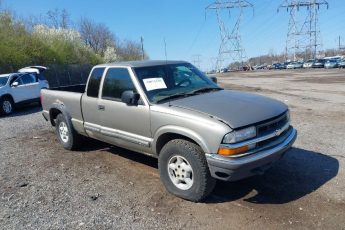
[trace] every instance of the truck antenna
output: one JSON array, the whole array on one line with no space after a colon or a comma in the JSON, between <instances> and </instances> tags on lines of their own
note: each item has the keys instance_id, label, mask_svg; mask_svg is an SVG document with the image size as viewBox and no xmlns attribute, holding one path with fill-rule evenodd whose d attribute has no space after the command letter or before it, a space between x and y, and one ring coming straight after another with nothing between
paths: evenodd
<instances>
[{"instance_id":1,"label":"truck antenna","mask_svg":"<svg viewBox=\"0 0 345 230\"><path fill-rule=\"evenodd\" d=\"M167 47L165 37L164 37L163 41L164 39L164 45L165 55L165 59L167 63Z\"/></svg>"}]
</instances>

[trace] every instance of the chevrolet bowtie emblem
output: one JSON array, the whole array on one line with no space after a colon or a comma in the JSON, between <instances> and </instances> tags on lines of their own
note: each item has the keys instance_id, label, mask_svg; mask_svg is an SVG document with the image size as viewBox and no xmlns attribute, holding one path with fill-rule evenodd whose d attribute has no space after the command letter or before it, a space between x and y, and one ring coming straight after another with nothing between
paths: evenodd
<instances>
[{"instance_id":1,"label":"chevrolet bowtie emblem","mask_svg":"<svg viewBox=\"0 0 345 230\"><path fill-rule=\"evenodd\" d=\"M275 131L275 135L277 136L282 135L280 134L284 131L281 129L279 129Z\"/></svg>"}]
</instances>

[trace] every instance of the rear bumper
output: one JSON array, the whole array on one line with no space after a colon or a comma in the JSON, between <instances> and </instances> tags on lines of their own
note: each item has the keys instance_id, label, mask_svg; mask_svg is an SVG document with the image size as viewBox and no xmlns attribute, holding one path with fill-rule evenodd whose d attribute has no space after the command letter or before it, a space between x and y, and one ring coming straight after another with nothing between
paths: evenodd
<instances>
[{"instance_id":1,"label":"rear bumper","mask_svg":"<svg viewBox=\"0 0 345 230\"><path fill-rule=\"evenodd\" d=\"M208 164L212 177L222 180L229 181L234 181L238 180L258 174L262 174L266 170L271 167L271 165L282 157L285 153L293 144L297 137L297 132L294 128L288 137L281 143L276 146L269 149L258 152L251 155L246 156L238 158L229 158L221 156L217 154L206 154Z\"/></svg>"}]
</instances>

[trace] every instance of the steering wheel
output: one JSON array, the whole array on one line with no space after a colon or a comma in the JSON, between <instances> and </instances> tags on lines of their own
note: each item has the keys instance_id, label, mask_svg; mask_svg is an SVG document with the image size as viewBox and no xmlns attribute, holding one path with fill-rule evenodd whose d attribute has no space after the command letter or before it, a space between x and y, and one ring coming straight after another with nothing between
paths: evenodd
<instances>
[{"instance_id":1,"label":"steering wheel","mask_svg":"<svg viewBox=\"0 0 345 230\"><path fill-rule=\"evenodd\" d=\"M193 84L192 83L190 79L185 79L183 80L178 83L177 82L177 86L182 86L182 84L187 83L189 83L185 86L191 85L189 84Z\"/></svg>"}]
</instances>

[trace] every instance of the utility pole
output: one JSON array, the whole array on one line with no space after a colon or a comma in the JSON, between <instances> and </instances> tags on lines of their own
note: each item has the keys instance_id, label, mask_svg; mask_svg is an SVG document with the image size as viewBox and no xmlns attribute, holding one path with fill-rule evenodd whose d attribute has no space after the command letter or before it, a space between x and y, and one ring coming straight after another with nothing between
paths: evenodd
<instances>
[{"instance_id":1,"label":"utility pole","mask_svg":"<svg viewBox=\"0 0 345 230\"><path fill-rule=\"evenodd\" d=\"M343 52L341 51L345 50L345 46L341 44L343 43L340 41L342 41L342 37L340 36L338 36L338 46L339 52Z\"/></svg>"},{"instance_id":2,"label":"utility pole","mask_svg":"<svg viewBox=\"0 0 345 230\"><path fill-rule=\"evenodd\" d=\"M201 60L201 55L200 54L196 54L192 56L192 60L193 64L199 68L200 70L201 66L202 65L200 65L202 61Z\"/></svg>"},{"instance_id":3,"label":"utility pole","mask_svg":"<svg viewBox=\"0 0 345 230\"><path fill-rule=\"evenodd\" d=\"M144 40L142 36L141 37L141 44L142 56L142 60L146 59L145 58L144 47Z\"/></svg>"},{"instance_id":4,"label":"utility pole","mask_svg":"<svg viewBox=\"0 0 345 230\"><path fill-rule=\"evenodd\" d=\"M240 30L244 12L245 8L250 8L254 9L253 5L247 1L243 0L217 0L205 8L207 10L211 10L215 11L217 18L220 34L221 41L218 53L217 64L217 68L218 70L224 67L223 65L223 61L230 58L234 62L242 63L242 66L246 58L245 50L242 46L242 42ZM226 12L228 17L232 17L232 26L226 25L224 18Z\"/></svg>"},{"instance_id":5,"label":"utility pole","mask_svg":"<svg viewBox=\"0 0 345 230\"><path fill-rule=\"evenodd\" d=\"M329 5L326 0L286 0L277 8L279 9L284 8L290 15L287 37L286 42L286 58L292 57L294 61L301 55L305 52L304 58L311 58L315 59L318 52L322 46L320 34L319 23L319 19L318 15L319 11L322 6L326 6L328 10ZM302 10L306 8L306 11Z\"/></svg>"}]
</instances>

